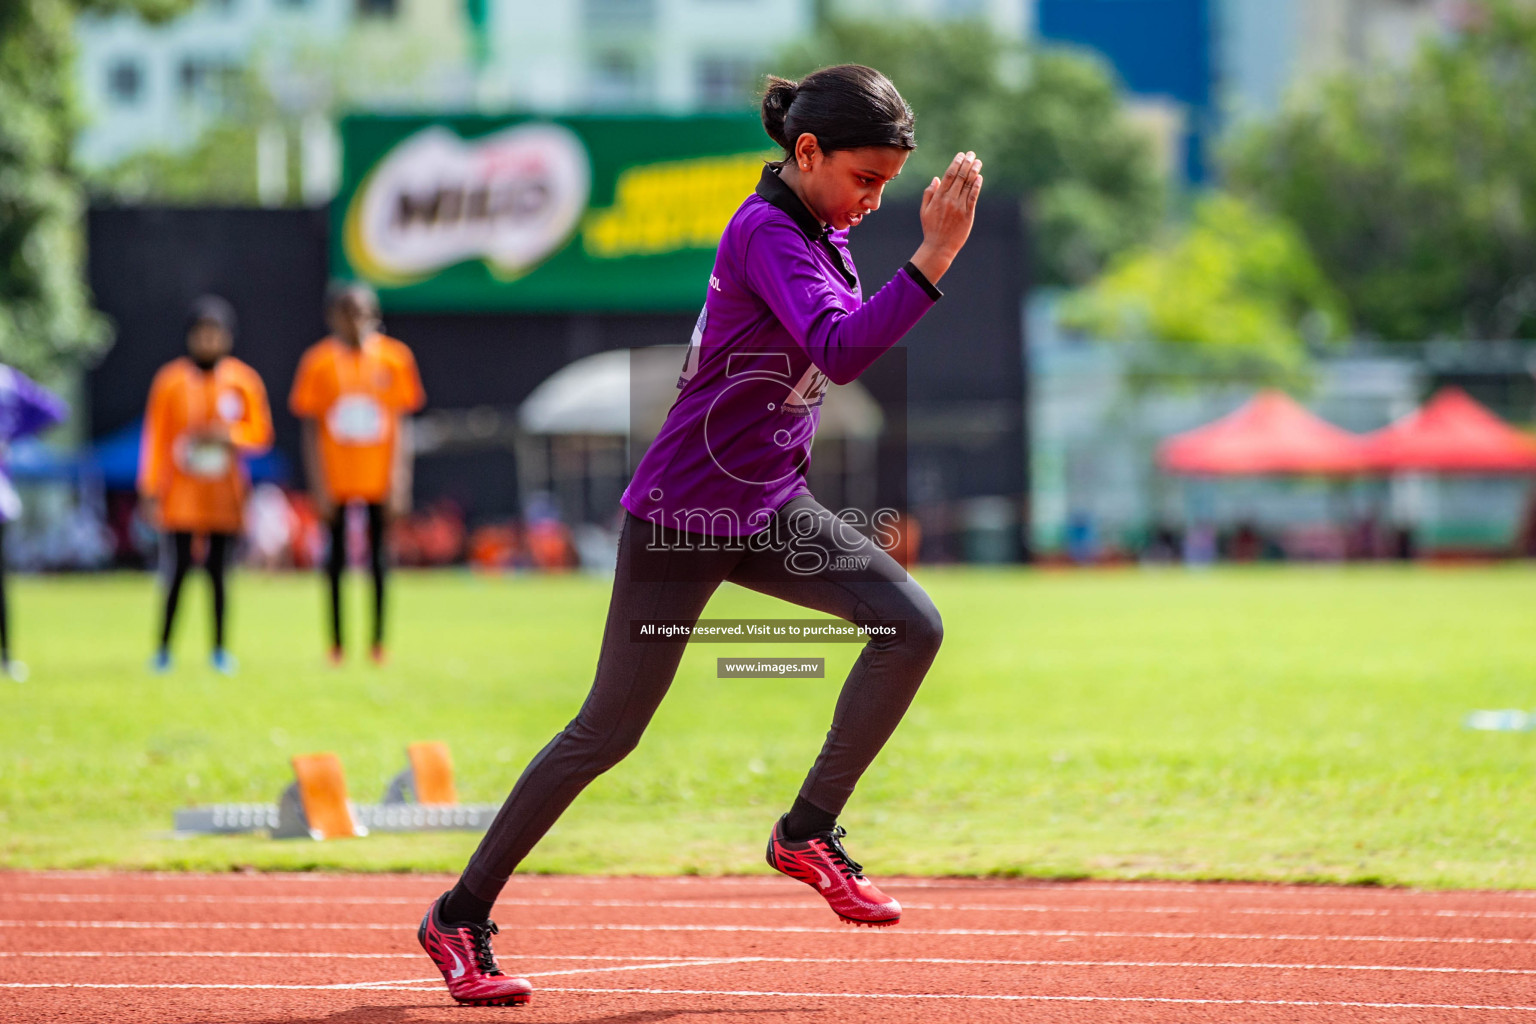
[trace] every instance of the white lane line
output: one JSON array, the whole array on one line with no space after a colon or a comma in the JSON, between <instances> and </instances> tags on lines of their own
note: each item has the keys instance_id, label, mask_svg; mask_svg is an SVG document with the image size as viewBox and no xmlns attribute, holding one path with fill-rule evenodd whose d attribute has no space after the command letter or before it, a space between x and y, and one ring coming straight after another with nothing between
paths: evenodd
<instances>
[{"instance_id":1,"label":"white lane line","mask_svg":"<svg viewBox=\"0 0 1536 1024\"><path fill-rule=\"evenodd\" d=\"M763 962L765 958L752 956L727 958L699 959L675 958L670 962L617 966L582 968L554 971L532 972L514 972L523 977L546 977L590 973L618 972L711 966Z\"/></svg>"},{"instance_id":2,"label":"white lane line","mask_svg":"<svg viewBox=\"0 0 1536 1024\"><path fill-rule=\"evenodd\" d=\"M0 951L0 957L33 958L80 957L91 958L210 958L333 959L405 959L420 960L422 953L361 953L327 952L163 951Z\"/></svg>"},{"instance_id":3,"label":"white lane line","mask_svg":"<svg viewBox=\"0 0 1536 1024\"><path fill-rule=\"evenodd\" d=\"M923 999L1158 1004L1198 1005L1332 1007L1399 1009L1429 1009L1536 1012L1536 1006L1514 1005L1447 1004L1309 1000L1272 1000L1238 999L1000 994L793 992L746 990L689 990L565 988L545 987L539 991L600 994L692 995L788 998L876 999L886 1000Z\"/></svg>"},{"instance_id":4,"label":"white lane line","mask_svg":"<svg viewBox=\"0 0 1536 1024\"><path fill-rule=\"evenodd\" d=\"M1193 906L1128 906L1098 907L1081 905L938 903L903 901L905 909L946 912L1053 913L1090 914L1146 914L1159 915L1224 913L1266 916L1406 917L1536 920L1536 911L1443 909L1203 907ZM158 896L143 894L110 895L102 894L0 893L0 901L55 904L128 904L133 903L213 905L378 906L424 907L428 901L403 897L256 897L172 894ZM500 898L497 907L523 907L756 910L821 911L821 904L810 899L800 901L571 899L547 898Z\"/></svg>"},{"instance_id":5,"label":"white lane line","mask_svg":"<svg viewBox=\"0 0 1536 1024\"><path fill-rule=\"evenodd\" d=\"M1499 945L1536 945L1536 939L1511 938L1356 935L1326 935L1241 933L1047 929L938 929L902 928L897 935L954 935L1010 937L1206 939L1238 941L1289 941ZM793 933L849 934L846 926L819 927L720 925L636 925L614 924L567 925L541 924L519 929L539 931L591 931Z\"/></svg>"},{"instance_id":6,"label":"white lane line","mask_svg":"<svg viewBox=\"0 0 1536 1024\"><path fill-rule=\"evenodd\" d=\"M830 964L841 965L890 964L1045 967L1077 967L1108 968L1276 970L1455 974L1536 975L1536 969L1470 968L1385 965L1352 965L1297 963L1103 960L1034 960L912 957L872 958L810 958L755 956L716 960L676 958L678 963L660 966L705 966L734 963ZM613 968L613 970L629 970L638 968ZM576 972L542 972L547 974Z\"/></svg>"},{"instance_id":7,"label":"white lane line","mask_svg":"<svg viewBox=\"0 0 1536 1024\"><path fill-rule=\"evenodd\" d=\"M1465 918L1510 919L1536 919L1536 912L1526 911L1476 910L1454 909L1421 909L1315 908L1226 908L1224 912L1249 915L1325 916ZM1148 912L1211 912L1192 908L1149 908Z\"/></svg>"},{"instance_id":8,"label":"white lane line","mask_svg":"<svg viewBox=\"0 0 1536 1024\"><path fill-rule=\"evenodd\" d=\"M0 982L0 988L7 989L138 989L161 990L282 990L305 991L432 991L425 987L402 988L397 986L406 984L423 985L418 980L385 986L375 986L364 983L318 984L312 985L297 984L227 983L86 983Z\"/></svg>"},{"instance_id":9,"label":"white lane line","mask_svg":"<svg viewBox=\"0 0 1536 1024\"><path fill-rule=\"evenodd\" d=\"M734 958L646 955L544 954L518 953L513 958L519 963L551 961L655 961L662 967L749 963L833 964L843 965L882 964L1077 967L1106 968L1275 970L1497 975L1536 976L1536 969L1360 964L1330 964L1279 962L1237 962L962 958L935 957L791 957L747 956ZM212 951L0 951L0 958L136 958L369 959L420 960L421 953L367 953ZM518 973L526 977L583 971ZM642 969L638 967L594 968L593 970L623 970Z\"/></svg>"},{"instance_id":10,"label":"white lane line","mask_svg":"<svg viewBox=\"0 0 1536 1024\"><path fill-rule=\"evenodd\" d=\"M172 958L195 957L209 958L334 959L399 959L422 960L424 953L271 952L267 951L0 951L0 957L33 958L81 957L94 958ZM647 955L546 954L518 953L516 958L520 961L649 961L684 962L716 961L719 957L702 957Z\"/></svg>"},{"instance_id":11,"label":"white lane line","mask_svg":"<svg viewBox=\"0 0 1536 1024\"><path fill-rule=\"evenodd\" d=\"M1318 1007L1536 1012L1536 1005L1458 1004L1309 1000L1279 1000L1067 995L1009 994L807 992L747 990L556 987L542 987L537 991L579 994L615 994L834 999L877 999L891 1001L922 999L973 1001L1063 1002L1137 1004ZM270 990L357 992L388 991L417 992L437 991L424 983L311 985L283 984L131 983L44 983L0 982L0 989Z\"/></svg>"},{"instance_id":12,"label":"white lane line","mask_svg":"<svg viewBox=\"0 0 1536 1024\"><path fill-rule=\"evenodd\" d=\"M920 935L1064 938L1137 938L1251 941L1284 941L1523 946L1536 944L1533 938L1444 936L1336 935L1047 929L931 929L903 927L895 935ZM0 928L126 929L131 930L334 931L375 931L398 932L415 927L413 923L203 922L39 920L0 920ZM847 926L662 925L632 924L539 924L517 926L517 932L555 931L560 932L614 931L619 932L820 934L850 935Z\"/></svg>"},{"instance_id":13,"label":"white lane line","mask_svg":"<svg viewBox=\"0 0 1536 1024\"><path fill-rule=\"evenodd\" d=\"M896 887L972 891L1179 893L1222 896L1234 893L1282 897L1313 896L1321 892L1362 899L1396 899L1407 897L1431 899L1482 898L1536 899L1536 890L1448 890L1405 887L1326 885L1307 883L1237 884L1221 882L1133 881L1126 882L988 878L954 879L890 876L882 880ZM141 881L185 883L221 882L302 883L309 885L376 885L371 877L357 874L304 872L228 872L220 874L52 870L11 874L15 879ZM555 885L592 886L641 884L684 888L710 886L782 887L784 879L766 874L712 876L592 876L521 874L510 879L510 889ZM429 902L457 880L456 875L414 876L406 880L397 875L381 874L375 877L395 885L418 884L423 887L420 899ZM0 875L0 887L8 880Z\"/></svg>"}]
</instances>

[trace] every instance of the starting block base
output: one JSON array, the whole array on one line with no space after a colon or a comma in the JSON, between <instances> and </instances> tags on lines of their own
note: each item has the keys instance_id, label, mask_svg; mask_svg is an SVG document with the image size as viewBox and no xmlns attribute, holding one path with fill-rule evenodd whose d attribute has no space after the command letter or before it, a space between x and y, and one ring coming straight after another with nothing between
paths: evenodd
<instances>
[{"instance_id":1,"label":"starting block base","mask_svg":"<svg viewBox=\"0 0 1536 1024\"><path fill-rule=\"evenodd\" d=\"M334 754L302 755L293 759L296 780L284 789L277 804L223 804L177 810L174 816L174 835L236 834L267 830L273 838L330 838L366 836L369 832L486 831L501 807L493 804L467 805L458 804L447 747L440 743L419 743L407 748L411 764L390 782L381 804L357 806L348 799L340 763Z\"/></svg>"},{"instance_id":2,"label":"starting block base","mask_svg":"<svg viewBox=\"0 0 1536 1024\"><path fill-rule=\"evenodd\" d=\"M395 804L360 805L354 808L358 824L369 833L388 833L442 831L485 831L501 807L494 804L465 805ZM174 832L178 836L233 834L268 831L272 838L311 838L307 823L300 821L286 827L279 804L241 804L231 803L176 810L174 817Z\"/></svg>"}]
</instances>

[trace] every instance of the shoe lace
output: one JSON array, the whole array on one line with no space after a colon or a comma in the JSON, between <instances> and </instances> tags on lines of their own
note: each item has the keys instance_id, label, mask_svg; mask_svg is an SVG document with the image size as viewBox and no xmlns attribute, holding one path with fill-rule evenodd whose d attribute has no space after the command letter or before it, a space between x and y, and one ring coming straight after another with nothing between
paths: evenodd
<instances>
[{"instance_id":1,"label":"shoe lace","mask_svg":"<svg viewBox=\"0 0 1536 1024\"><path fill-rule=\"evenodd\" d=\"M851 858L840 842L847 834L842 825L836 825L832 830L819 834L818 838L822 840L839 870L845 877L852 878L862 877L862 866Z\"/></svg>"},{"instance_id":2,"label":"shoe lace","mask_svg":"<svg viewBox=\"0 0 1536 1024\"><path fill-rule=\"evenodd\" d=\"M501 975L491 944L491 936L500 932L494 921L487 921L484 925L474 924L465 925L471 936L473 953L476 965L480 971L488 975Z\"/></svg>"}]
</instances>

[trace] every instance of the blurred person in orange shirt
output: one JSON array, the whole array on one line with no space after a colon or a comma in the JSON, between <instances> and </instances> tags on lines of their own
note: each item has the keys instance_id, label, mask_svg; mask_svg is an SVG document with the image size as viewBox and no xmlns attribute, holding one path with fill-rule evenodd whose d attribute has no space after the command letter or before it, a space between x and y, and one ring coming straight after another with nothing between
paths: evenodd
<instances>
[{"instance_id":1,"label":"blurred person in orange shirt","mask_svg":"<svg viewBox=\"0 0 1536 1024\"><path fill-rule=\"evenodd\" d=\"M241 527L248 480L242 457L263 453L272 443L272 425L266 390L257 372L231 355L236 322L232 306L218 296L203 296L195 301L188 316L187 355L164 365L154 378L149 395L141 442L138 489L147 519L162 531L170 558L160 642L151 667L162 672L171 667L169 644L182 585L193 560L194 538L206 538L205 566L212 584L214 625L212 665L223 674L233 674L237 665L225 647L226 590L225 579L228 556Z\"/></svg>"},{"instance_id":2,"label":"blurred person in orange shirt","mask_svg":"<svg viewBox=\"0 0 1536 1024\"><path fill-rule=\"evenodd\" d=\"M371 653L376 663L384 661L384 617L387 556L386 531L388 517L410 509L412 449L409 426L402 418L423 408L425 397L414 357L404 344L381 333L378 300L371 287L360 283L337 283L328 290L326 316L332 333L306 351L298 368L289 401L291 411L303 420L305 462L312 496L321 520L329 523L329 550L325 567L330 589L331 660L339 664L343 656L341 604L341 582L347 560L347 507L354 502L365 507L374 591L374 614Z\"/></svg>"}]
</instances>

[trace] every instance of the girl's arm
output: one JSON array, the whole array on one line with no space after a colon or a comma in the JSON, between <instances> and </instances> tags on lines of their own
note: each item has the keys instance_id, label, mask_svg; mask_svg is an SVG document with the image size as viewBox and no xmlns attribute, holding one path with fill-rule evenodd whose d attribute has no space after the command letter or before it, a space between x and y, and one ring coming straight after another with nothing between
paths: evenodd
<instances>
[{"instance_id":1,"label":"girl's arm","mask_svg":"<svg viewBox=\"0 0 1536 1024\"><path fill-rule=\"evenodd\" d=\"M930 281L937 284L967 240L974 220L974 211L983 180L980 172L982 164L973 151L957 154L943 177L934 179L924 191L920 212L920 217L924 232L924 240L911 262Z\"/></svg>"},{"instance_id":2,"label":"girl's arm","mask_svg":"<svg viewBox=\"0 0 1536 1024\"><path fill-rule=\"evenodd\" d=\"M904 268L862 305L852 306L828 281L811 247L817 245L792 224L773 221L756 228L747 244L744 267L745 284L767 304L769 309L832 382L843 385L857 378L877 358L900 340L941 295L922 274Z\"/></svg>"},{"instance_id":3,"label":"girl's arm","mask_svg":"<svg viewBox=\"0 0 1536 1024\"><path fill-rule=\"evenodd\" d=\"M747 241L744 272L748 286L760 296L820 369L837 385L852 381L905 334L941 295L934 283L947 271L969 235L982 182L981 163L972 152L957 155L943 177L934 179L924 192L920 212L925 239L907 266L865 303L852 310L826 280L812 248L817 244L792 225L774 220L758 227Z\"/></svg>"}]
</instances>

